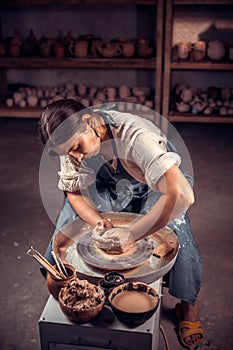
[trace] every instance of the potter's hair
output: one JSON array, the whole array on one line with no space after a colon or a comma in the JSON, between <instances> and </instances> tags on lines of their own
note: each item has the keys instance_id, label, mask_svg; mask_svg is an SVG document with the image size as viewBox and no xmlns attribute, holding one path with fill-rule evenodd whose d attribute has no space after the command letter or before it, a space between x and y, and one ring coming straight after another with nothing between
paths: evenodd
<instances>
[{"instance_id":1,"label":"potter's hair","mask_svg":"<svg viewBox=\"0 0 233 350\"><path fill-rule=\"evenodd\" d=\"M72 99L64 99L52 103L45 108L42 113L39 123L39 135L41 140L44 145L49 141L54 145L62 143L68 140L72 135L76 131L80 125L82 120L82 114L90 112L82 104ZM65 126L65 133L62 127L58 128L62 123L66 125ZM82 113L81 111L86 111ZM66 123L63 123L65 121L66 119Z\"/></svg>"}]
</instances>

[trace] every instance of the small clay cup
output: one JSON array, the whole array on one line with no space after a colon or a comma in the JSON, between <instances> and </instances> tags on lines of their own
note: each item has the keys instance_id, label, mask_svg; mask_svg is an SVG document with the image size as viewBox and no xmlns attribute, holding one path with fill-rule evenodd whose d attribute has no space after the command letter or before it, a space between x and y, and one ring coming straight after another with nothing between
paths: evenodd
<instances>
[{"instance_id":1,"label":"small clay cup","mask_svg":"<svg viewBox=\"0 0 233 350\"><path fill-rule=\"evenodd\" d=\"M67 283L77 278L75 267L69 264L67 264L65 263L64 265L68 274L69 277L61 279L58 279L54 277L49 273L47 275L47 287L50 293L57 299L58 299L58 296L61 289L62 288L67 285ZM54 267L56 268L56 264Z\"/></svg>"},{"instance_id":2,"label":"small clay cup","mask_svg":"<svg viewBox=\"0 0 233 350\"><path fill-rule=\"evenodd\" d=\"M113 289L121 284L125 283L125 280L124 275L117 271L110 271L109 273L105 274L104 278L100 280L98 284L100 288L102 288L105 294L106 300L106 304L109 304L108 299L108 298L110 294Z\"/></svg>"},{"instance_id":3,"label":"small clay cup","mask_svg":"<svg viewBox=\"0 0 233 350\"><path fill-rule=\"evenodd\" d=\"M114 288L121 284L125 283L125 279L123 274L117 271L111 271L106 274L105 273L104 279L105 285L111 288Z\"/></svg>"}]
</instances>

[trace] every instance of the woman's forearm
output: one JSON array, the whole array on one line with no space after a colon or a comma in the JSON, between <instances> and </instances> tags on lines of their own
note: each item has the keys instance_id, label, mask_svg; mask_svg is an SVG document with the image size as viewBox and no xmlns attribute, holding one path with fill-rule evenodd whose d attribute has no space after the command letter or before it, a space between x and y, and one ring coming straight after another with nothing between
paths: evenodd
<instances>
[{"instance_id":1,"label":"woman's forearm","mask_svg":"<svg viewBox=\"0 0 233 350\"><path fill-rule=\"evenodd\" d=\"M161 195L159 199L149 212L139 220L131 225L130 230L135 240L138 240L151 234L157 231L165 226L170 222L183 213L188 207L181 205L177 209L177 204L175 210L171 208L171 204L176 198L171 199L165 195Z\"/></svg>"},{"instance_id":2,"label":"woman's forearm","mask_svg":"<svg viewBox=\"0 0 233 350\"><path fill-rule=\"evenodd\" d=\"M194 201L194 197L192 189L187 180L176 166L174 166L165 173L158 186L160 191L162 194L159 199L147 214L141 218L136 222L132 224L130 229L133 236L136 241L151 234L162 228L170 222L179 216L185 211L192 205Z\"/></svg>"},{"instance_id":3,"label":"woman's forearm","mask_svg":"<svg viewBox=\"0 0 233 350\"><path fill-rule=\"evenodd\" d=\"M67 192L67 196L73 208L82 220L93 226L95 226L97 222L97 221L102 219L102 217L95 207L90 203L86 197L78 193L75 193Z\"/></svg>"}]
</instances>

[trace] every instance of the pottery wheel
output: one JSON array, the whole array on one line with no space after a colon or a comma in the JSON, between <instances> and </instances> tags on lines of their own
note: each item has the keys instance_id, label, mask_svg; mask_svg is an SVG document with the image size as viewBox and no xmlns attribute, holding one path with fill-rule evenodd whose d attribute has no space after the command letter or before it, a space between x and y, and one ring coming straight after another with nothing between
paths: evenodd
<instances>
[{"instance_id":1,"label":"pottery wheel","mask_svg":"<svg viewBox=\"0 0 233 350\"><path fill-rule=\"evenodd\" d=\"M77 252L85 262L95 267L100 268L107 270L124 270L134 268L144 263L148 259L150 258L152 254L155 247L153 240L149 238L145 238L135 243L130 249L123 253L119 254L108 254L94 244L91 237L91 231L80 238L77 244Z\"/></svg>"},{"instance_id":2,"label":"pottery wheel","mask_svg":"<svg viewBox=\"0 0 233 350\"><path fill-rule=\"evenodd\" d=\"M177 237L174 231L168 227L164 227L164 228L152 234L154 247L158 246L163 243L171 239L174 241L174 249L167 255L161 258L152 255L152 253L149 248L148 257L141 264L131 265L127 270L125 265L125 269L120 271L124 274L126 281L139 281L150 284L164 276L173 266L176 260L177 254L178 256L179 245ZM90 264L90 261L86 262L84 259L88 254L88 259L93 260L93 251L89 252L90 248L86 245L78 248L80 240L87 235L86 240L90 235L91 227L78 219L64 226L63 233L71 237L74 242L66 248L66 261L71 264L76 268L78 277L82 279L87 279L93 283L97 283L110 270L105 267L97 267L99 265L100 255L103 259L103 251L99 256L96 266ZM116 213L102 213L103 217L110 218L114 226L126 225L135 220L139 219L141 215L131 213L120 212ZM114 257L108 254L108 259L113 258ZM143 252L144 255L148 253L141 251L139 255ZM81 255L77 252L81 249ZM140 258L135 256L136 260ZM148 241L150 246L150 238ZM140 245L138 249L140 252Z\"/></svg>"}]
</instances>

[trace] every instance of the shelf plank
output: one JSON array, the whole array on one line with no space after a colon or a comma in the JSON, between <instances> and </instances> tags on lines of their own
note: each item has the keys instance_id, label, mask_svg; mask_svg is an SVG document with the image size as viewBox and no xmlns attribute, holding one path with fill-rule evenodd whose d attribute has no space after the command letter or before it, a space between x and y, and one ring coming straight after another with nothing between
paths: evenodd
<instances>
[{"instance_id":1,"label":"shelf plank","mask_svg":"<svg viewBox=\"0 0 233 350\"><path fill-rule=\"evenodd\" d=\"M231 0L174 0L173 3L175 5L232 5L233 3L233 1Z\"/></svg>"},{"instance_id":2,"label":"shelf plank","mask_svg":"<svg viewBox=\"0 0 233 350\"><path fill-rule=\"evenodd\" d=\"M233 123L233 115L228 115L224 116L220 115L214 115L188 114L173 114L168 116L168 120L171 122L186 122L205 123Z\"/></svg>"},{"instance_id":3,"label":"shelf plank","mask_svg":"<svg viewBox=\"0 0 233 350\"><path fill-rule=\"evenodd\" d=\"M25 108L13 107L10 108L1 106L0 109L0 117L4 117L19 118L39 118L41 114L42 110L42 108L38 108L34 107L35 108L29 107Z\"/></svg>"},{"instance_id":4,"label":"shelf plank","mask_svg":"<svg viewBox=\"0 0 233 350\"><path fill-rule=\"evenodd\" d=\"M172 62L171 65L171 69L184 70L186 69L191 70L233 70L233 61L231 62L213 62L207 61L199 62L179 61L175 62Z\"/></svg>"},{"instance_id":5,"label":"shelf plank","mask_svg":"<svg viewBox=\"0 0 233 350\"><path fill-rule=\"evenodd\" d=\"M233 123L233 116L231 115L222 116L220 115L204 115L198 114L200 115L188 114L173 114L168 116L168 120L171 122L184 122L207 123ZM36 107L28 107L24 108L14 107L9 108L4 106L3 108L1 105L0 110L0 117L3 118L39 118L41 114L42 110L42 108Z\"/></svg>"},{"instance_id":6,"label":"shelf plank","mask_svg":"<svg viewBox=\"0 0 233 350\"><path fill-rule=\"evenodd\" d=\"M121 4L144 5L155 5L157 4L157 0L2 0L0 5L15 6L21 6L25 5L29 6L38 5L48 6L55 5L96 5L108 4L115 5Z\"/></svg>"},{"instance_id":7,"label":"shelf plank","mask_svg":"<svg viewBox=\"0 0 233 350\"><path fill-rule=\"evenodd\" d=\"M134 68L143 69L156 69L156 62L154 58L145 59L143 58L86 58L82 59L78 58L57 58L51 57L49 58L0 58L0 68L28 68L39 68L43 69L50 68L98 68L106 69L113 68L117 68L136 69Z\"/></svg>"}]
</instances>

